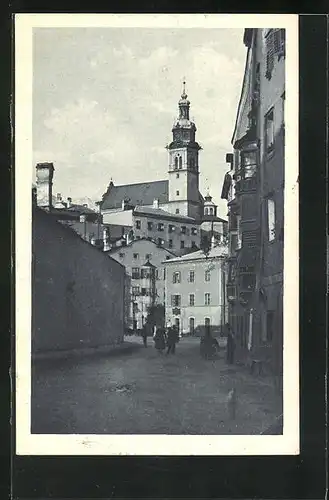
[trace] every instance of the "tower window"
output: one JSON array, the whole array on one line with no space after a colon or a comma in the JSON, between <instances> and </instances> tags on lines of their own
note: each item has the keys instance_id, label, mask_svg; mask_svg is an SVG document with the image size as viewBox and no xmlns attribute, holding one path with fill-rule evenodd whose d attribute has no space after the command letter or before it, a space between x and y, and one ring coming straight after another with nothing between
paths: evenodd
<instances>
[{"instance_id":1,"label":"tower window","mask_svg":"<svg viewBox=\"0 0 329 500\"><path fill-rule=\"evenodd\" d=\"M205 208L205 215L208 215L208 208Z\"/></svg>"},{"instance_id":2,"label":"tower window","mask_svg":"<svg viewBox=\"0 0 329 500\"><path fill-rule=\"evenodd\" d=\"M176 155L174 162L175 160L175 169L178 169L178 158Z\"/></svg>"},{"instance_id":3,"label":"tower window","mask_svg":"<svg viewBox=\"0 0 329 500\"><path fill-rule=\"evenodd\" d=\"M179 156L179 169L182 169L182 158L183 157Z\"/></svg>"},{"instance_id":4,"label":"tower window","mask_svg":"<svg viewBox=\"0 0 329 500\"><path fill-rule=\"evenodd\" d=\"M179 190L177 190L176 193L177 196L179 196Z\"/></svg>"}]
</instances>

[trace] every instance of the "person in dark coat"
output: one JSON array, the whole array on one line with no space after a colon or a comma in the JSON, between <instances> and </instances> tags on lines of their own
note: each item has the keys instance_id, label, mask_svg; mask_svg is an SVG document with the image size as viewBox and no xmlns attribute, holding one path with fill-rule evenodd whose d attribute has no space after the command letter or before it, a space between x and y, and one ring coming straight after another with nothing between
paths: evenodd
<instances>
[{"instance_id":1,"label":"person in dark coat","mask_svg":"<svg viewBox=\"0 0 329 500\"><path fill-rule=\"evenodd\" d=\"M213 359L217 354L219 349L219 345L217 340L213 337L208 329L206 329L204 337L201 338L200 343L200 355L206 359Z\"/></svg>"},{"instance_id":2,"label":"person in dark coat","mask_svg":"<svg viewBox=\"0 0 329 500\"><path fill-rule=\"evenodd\" d=\"M144 347L147 348L147 342L148 330L148 326L145 324L142 329L142 335Z\"/></svg>"},{"instance_id":3,"label":"person in dark coat","mask_svg":"<svg viewBox=\"0 0 329 500\"><path fill-rule=\"evenodd\" d=\"M167 344L168 348L167 350L167 354L171 354L169 353L175 354L176 346L177 341L178 343L179 337L178 330L176 326L176 325L172 326L169 326L168 330L167 331Z\"/></svg>"},{"instance_id":4,"label":"person in dark coat","mask_svg":"<svg viewBox=\"0 0 329 500\"><path fill-rule=\"evenodd\" d=\"M165 332L164 328L160 327L158 327L154 336L155 347L160 354L162 354L165 349L166 345L166 339Z\"/></svg>"},{"instance_id":5,"label":"person in dark coat","mask_svg":"<svg viewBox=\"0 0 329 500\"><path fill-rule=\"evenodd\" d=\"M228 364L232 364L234 363L235 345L235 337L233 332L229 324L227 322L226 326L227 342L227 362Z\"/></svg>"}]
</instances>

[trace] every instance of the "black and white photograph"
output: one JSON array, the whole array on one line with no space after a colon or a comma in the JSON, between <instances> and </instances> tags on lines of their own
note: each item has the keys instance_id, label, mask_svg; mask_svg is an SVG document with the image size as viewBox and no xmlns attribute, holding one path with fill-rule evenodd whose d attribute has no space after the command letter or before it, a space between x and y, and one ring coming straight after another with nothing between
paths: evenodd
<instances>
[{"instance_id":1,"label":"black and white photograph","mask_svg":"<svg viewBox=\"0 0 329 500\"><path fill-rule=\"evenodd\" d=\"M15 167L16 185L16 435L18 454L172 455L299 454L298 277L298 23L297 15L140 15L19 14L15 19L16 57Z\"/></svg>"}]
</instances>

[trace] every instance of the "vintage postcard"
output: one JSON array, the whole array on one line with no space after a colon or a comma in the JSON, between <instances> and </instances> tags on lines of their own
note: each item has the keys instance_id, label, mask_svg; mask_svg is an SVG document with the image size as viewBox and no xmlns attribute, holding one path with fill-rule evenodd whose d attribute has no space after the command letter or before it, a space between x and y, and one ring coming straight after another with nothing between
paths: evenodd
<instances>
[{"instance_id":1,"label":"vintage postcard","mask_svg":"<svg viewBox=\"0 0 329 500\"><path fill-rule=\"evenodd\" d=\"M22 455L259 455L299 454L299 418L298 137L298 15L122 15L20 14L15 16L15 121L16 313L16 453Z\"/></svg>"}]
</instances>

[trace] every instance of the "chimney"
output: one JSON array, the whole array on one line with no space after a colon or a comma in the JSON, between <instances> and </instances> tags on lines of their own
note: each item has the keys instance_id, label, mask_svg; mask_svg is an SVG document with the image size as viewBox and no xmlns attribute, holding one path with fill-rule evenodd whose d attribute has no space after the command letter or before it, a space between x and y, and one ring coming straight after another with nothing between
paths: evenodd
<instances>
[{"instance_id":1,"label":"chimney","mask_svg":"<svg viewBox=\"0 0 329 500\"><path fill-rule=\"evenodd\" d=\"M154 208L158 209L159 207L159 201L158 199L154 199L153 202L153 208Z\"/></svg>"},{"instance_id":2,"label":"chimney","mask_svg":"<svg viewBox=\"0 0 329 500\"><path fill-rule=\"evenodd\" d=\"M37 200L37 205L43 207L52 208L52 192L53 180L54 168L53 163L38 163L36 166L36 178Z\"/></svg>"},{"instance_id":3,"label":"chimney","mask_svg":"<svg viewBox=\"0 0 329 500\"><path fill-rule=\"evenodd\" d=\"M103 228L103 251L107 251L110 250L109 239L109 235L108 228Z\"/></svg>"},{"instance_id":4,"label":"chimney","mask_svg":"<svg viewBox=\"0 0 329 500\"><path fill-rule=\"evenodd\" d=\"M72 199L73 198L69 197L67 199L67 208L70 208L72 203Z\"/></svg>"}]
</instances>

